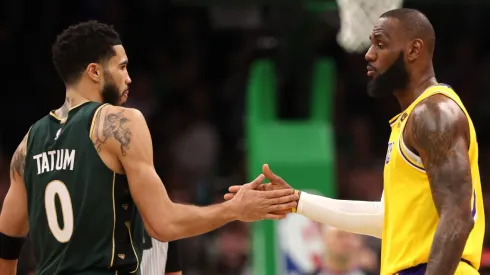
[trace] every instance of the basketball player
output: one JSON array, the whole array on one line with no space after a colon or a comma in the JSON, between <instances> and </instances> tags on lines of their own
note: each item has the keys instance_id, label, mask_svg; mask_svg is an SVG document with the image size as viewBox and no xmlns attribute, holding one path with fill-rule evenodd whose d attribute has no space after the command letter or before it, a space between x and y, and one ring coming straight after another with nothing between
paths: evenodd
<instances>
[{"instance_id":1,"label":"basketball player","mask_svg":"<svg viewBox=\"0 0 490 275\"><path fill-rule=\"evenodd\" d=\"M483 242L485 221L478 163L478 147L474 125L458 95L447 85L437 82L432 63L435 40L434 28L424 14L412 9L397 9L383 13L370 36L372 44L365 56L368 62L367 73L371 80L367 89L371 96L379 97L393 94L399 101L402 111L390 121L392 132L389 140L384 172L384 194L380 202L345 201L326 198L301 192L297 212L314 220L351 232L382 238L381 275L398 274L402 275L413 274L442 275L451 274L478 274ZM291 187L283 180L274 175L265 164L263 168L265 176L271 180L270 184L260 186L259 190L274 190ZM230 187L230 194L225 195L226 200L233 198L233 193L241 190L239 186Z\"/></svg>"},{"instance_id":2,"label":"basketball player","mask_svg":"<svg viewBox=\"0 0 490 275\"><path fill-rule=\"evenodd\" d=\"M57 39L52 48L54 65L66 86L66 99L63 106L37 121L30 129L13 155L11 163L11 186L6 196L0 217L0 274L15 274L16 264L24 239L29 231L37 261L36 274L44 275L69 274L115 274L140 273L143 224L150 236L161 241L168 241L197 235L214 229L234 220L249 221L281 218L285 215L269 213L295 207L298 196L291 190L264 192L254 190L263 180L263 174L250 183L230 201L207 207L198 207L173 203L169 198L165 189L153 166L153 154L151 137L144 118L138 110L119 107L128 99L130 79L127 69L128 59L118 34L112 27L94 21L90 21L69 27Z\"/></svg>"}]
</instances>

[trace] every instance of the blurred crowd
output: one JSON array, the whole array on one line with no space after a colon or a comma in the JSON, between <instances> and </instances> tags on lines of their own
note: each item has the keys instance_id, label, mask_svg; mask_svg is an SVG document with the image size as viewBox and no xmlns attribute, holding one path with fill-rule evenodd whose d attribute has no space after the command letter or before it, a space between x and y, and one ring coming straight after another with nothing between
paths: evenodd
<instances>
[{"instance_id":1,"label":"blurred crowd","mask_svg":"<svg viewBox=\"0 0 490 275\"><path fill-rule=\"evenodd\" d=\"M363 54L347 54L337 45L338 15L334 10L311 19L310 14L296 7L264 8L260 6L232 7L181 7L166 1L102 1L88 0L68 4L55 0L27 4L23 1L8 1L0 21L0 48L8 74L2 93L4 107L1 111L3 122L0 165L0 199L9 187L8 174L10 156L31 124L64 103L64 88L51 63L50 47L57 33L71 24L88 19L97 19L114 25L121 35L129 57L129 69L132 80L128 105L143 111L152 134L156 167L173 201L203 205L220 202L227 186L246 182L244 137L245 99L250 63L257 58L270 57L277 63L280 116L286 119L299 119L306 115L311 63L315 57L326 56L335 59L337 70L334 114L335 119L339 197L344 199L379 200L382 192L382 172L389 130L388 120L399 112L399 104L392 98L373 100L366 96L365 62ZM435 64L438 80L449 84L460 94L475 123L479 141L481 174L487 206L490 206L489 170L485 169L490 163L490 132L485 123L490 117L486 78L490 72L490 56L487 50L486 30L490 25L487 6L410 3L426 13L436 29L437 41ZM250 229L248 224L235 222L209 234L184 240L181 244L185 274L250 274ZM378 274L379 241L339 231L331 227L321 230L328 252L319 260L325 268L324 274ZM31 274L34 260L26 248L20 274Z\"/></svg>"}]
</instances>

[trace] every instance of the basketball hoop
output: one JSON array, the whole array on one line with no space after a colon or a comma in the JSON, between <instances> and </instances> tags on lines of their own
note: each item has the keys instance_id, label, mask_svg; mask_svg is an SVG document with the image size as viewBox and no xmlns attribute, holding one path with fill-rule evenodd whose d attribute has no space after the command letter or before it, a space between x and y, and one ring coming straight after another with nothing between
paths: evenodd
<instances>
[{"instance_id":1,"label":"basketball hoop","mask_svg":"<svg viewBox=\"0 0 490 275\"><path fill-rule=\"evenodd\" d=\"M339 9L340 20L341 24L340 31L337 36L338 43L349 53L360 53L365 51L370 47L369 34L381 14L389 10L399 8L403 5L403 0L337 0L337 4Z\"/></svg>"}]
</instances>

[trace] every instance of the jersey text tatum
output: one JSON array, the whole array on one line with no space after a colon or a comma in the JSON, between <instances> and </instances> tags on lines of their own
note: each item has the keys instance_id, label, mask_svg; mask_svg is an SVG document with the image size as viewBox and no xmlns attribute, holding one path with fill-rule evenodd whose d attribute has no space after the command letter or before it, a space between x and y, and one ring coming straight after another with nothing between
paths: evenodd
<instances>
[{"instance_id":1,"label":"jersey text tatum","mask_svg":"<svg viewBox=\"0 0 490 275\"><path fill-rule=\"evenodd\" d=\"M41 153L33 156L33 158L37 163L37 169L38 175L43 173L50 172L56 170L73 170L75 157L75 150L63 149L58 150L54 150L46 152Z\"/></svg>"}]
</instances>

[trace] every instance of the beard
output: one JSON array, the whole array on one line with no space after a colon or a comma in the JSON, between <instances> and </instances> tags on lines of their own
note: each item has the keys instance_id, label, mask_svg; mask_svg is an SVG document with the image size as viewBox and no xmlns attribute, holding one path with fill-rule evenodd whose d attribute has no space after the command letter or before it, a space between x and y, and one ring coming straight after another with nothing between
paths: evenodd
<instances>
[{"instance_id":1,"label":"beard","mask_svg":"<svg viewBox=\"0 0 490 275\"><path fill-rule=\"evenodd\" d=\"M380 74L372 79L368 84L367 91L369 96L377 98L392 94L397 90L403 89L407 87L409 79L409 75L406 69L402 50L398 57L395 61L385 72Z\"/></svg>"},{"instance_id":2,"label":"beard","mask_svg":"<svg viewBox=\"0 0 490 275\"><path fill-rule=\"evenodd\" d=\"M119 89L108 72L107 71L104 75L108 76L105 79L104 84L101 95L103 99L103 103L107 103L116 106L121 106L122 101L121 100L123 93L120 92Z\"/></svg>"}]
</instances>

